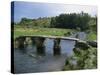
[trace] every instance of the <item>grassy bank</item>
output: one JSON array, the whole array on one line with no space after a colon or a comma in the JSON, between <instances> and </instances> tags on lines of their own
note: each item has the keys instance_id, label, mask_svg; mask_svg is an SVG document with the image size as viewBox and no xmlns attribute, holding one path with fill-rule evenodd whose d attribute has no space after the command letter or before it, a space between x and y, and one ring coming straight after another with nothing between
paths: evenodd
<instances>
[{"instance_id":1,"label":"grassy bank","mask_svg":"<svg viewBox=\"0 0 100 75\"><path fill-rule=\"evenodd\" d=\"M89 47L88 49L84 50L85 49L75 48L75 50L73 50L74 52L73 56L66 59L65 65L63 69L62 68L63 71L70 70L75 70L88 69L96 69L97 67L97 48L93 47ZM76 64L73 63L73 61L76 61Z\"/></svg>"},{"instance_id":2,"label":"grassy bank","mask_svg":"<svg viewBox=\"0 0 100 75\"><path fill-rule=\"evenodd\" d=\"M17 36L30 35L45 35L58 36L62 36L67 35L65 36L69 35L67 33L71 32L75 32L75 30L68 29L64 29L52 28L14 28L14 38L19 37Z\"/></svg>"},{"instance_id":3,"label":"grassy bank","mask_svg":"<svg viewBox=\"0 0 100 75\"><path fill-rule=\"evenodd\" d=\"M97 34L96 33L91 31L88 35L87 33L87 40L91 41L96 40L97 40Z\"/></svg>"}]
</instances>

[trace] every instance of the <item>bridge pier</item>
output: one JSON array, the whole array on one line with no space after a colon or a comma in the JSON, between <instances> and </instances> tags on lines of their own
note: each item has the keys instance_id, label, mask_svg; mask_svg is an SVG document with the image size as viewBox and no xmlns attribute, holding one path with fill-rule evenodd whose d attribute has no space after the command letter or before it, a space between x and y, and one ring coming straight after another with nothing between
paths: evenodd
<instances>
[{"instance_id":1,"label":"bridge pier","mask_svg":"<svg viewBox=\"0 0 100 75\"><path fill-rule=\"evenodd\" d=\"M36 44L35 43L35 37L31 37L32 45Z\"/></svg>"},{"instance_id":2,"label":"bridge pier","mask_svg":"<svg viewBox=\"0 0 100 75\"><path fill-rule=\"evenodd\" d=\"M31 44L32 44L32 42L31 37L25 37L25 46L27 46Z\"/></svg>"},{"instance_id":3,"label":"bridge pier","mask_svg":"<svg viewBox=\"0 0 100 75\"><path fill-rule=\"evenodd\" d=\"M45 38L41 37L37 37L35 40L35 42L37 50L37 54L44 55L45 55L45 48L44 44Z\"/></svg>"},{"instance_id":4,"label":"bridge pier","mask_svg":"<svg viewBox=\"0 0 100 75\"><path fill-rule=\"evenodd\" d=\"M25 39L25 37L20 37L15 40L18 41L18 48L20 49L24 49L25 47L25 43L24 45Z\"/></svg>"},{"instance_id":5,"label":"bridge pier","mask_svg":"<svg viewBox=\"0 0 100 75\"><path fill-rule=\"evenodd\" d=\"M60 55L61 53L60 41L62 41L58 38L57 38L55 39L54 40L54 44L53 48L54 52L54 55Z\"/></svg>"}]
</instances>

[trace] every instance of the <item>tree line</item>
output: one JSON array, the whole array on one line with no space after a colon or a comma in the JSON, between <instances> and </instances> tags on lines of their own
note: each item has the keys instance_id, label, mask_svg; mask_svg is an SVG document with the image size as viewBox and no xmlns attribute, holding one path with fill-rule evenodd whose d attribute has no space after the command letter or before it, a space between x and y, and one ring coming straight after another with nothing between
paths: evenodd
<instances>
[{"instance_id":1,"label":"tree line","mask_svg":"<svg viewBox=\"0 0 100 75\"><path fill-rule=\"evenodd\" d=\"M82 13L77 13L63 14L58 15L60 16L50 17L45 17L41 18L41 17L37 19L34 19L22 18L20 22L16 24L18 25L26 27L30 27L28 28L33 27L40 27L55 28L61 28L72 29L85 30L89 29L92 24L94 24L93 27L96 27L97 21L97 17L91 17L88 13L80 12Z\"/></svg>"}]
</instances>

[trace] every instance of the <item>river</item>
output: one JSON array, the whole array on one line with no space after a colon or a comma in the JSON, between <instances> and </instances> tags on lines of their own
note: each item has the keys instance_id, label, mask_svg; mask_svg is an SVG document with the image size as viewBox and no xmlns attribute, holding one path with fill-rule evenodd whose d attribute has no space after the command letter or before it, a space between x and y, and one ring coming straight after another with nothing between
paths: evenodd
<instances>
[{"instance_id":1,"label":"river","mask_svg":"<svg viewBox=\"0 0 100 75\"><path fill-rule=\"evenodd\" d=\"M35 45L28 45L25 50L14 49L14 72L17 73L28 73L43 72L48 72L57 71L61 71L63 69L65 62L67 59L67 57L72 55L73 54L73 50L75 43L75 41L67 40L61 40L60 44L61 48L61 55L58 55L54 56L53 53L53 43L54 45L53 41L54 41L53 39L49 39L47 38L44 43L45 47L45 54L44 56L40 55L39 56L36 52L36 48ZM79 32L81 33L77 33L79 34L78 38L83 39L81 40L85 39L85 35L86 36L83 32ZM70 37L75 37L75 35L74 35Z\"/></svg>"}]
</instances>

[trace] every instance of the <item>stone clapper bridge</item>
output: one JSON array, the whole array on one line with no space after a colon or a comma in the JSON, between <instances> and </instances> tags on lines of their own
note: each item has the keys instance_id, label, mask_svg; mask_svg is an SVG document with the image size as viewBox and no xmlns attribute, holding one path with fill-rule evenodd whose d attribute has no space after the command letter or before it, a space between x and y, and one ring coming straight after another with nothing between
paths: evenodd
<instances>
[{"instance_id":1,"label":"stone clapper bridge","mask_svg":"<svg viewBox=\"0 0 100 75\"><path fill-rule=\"evenodd\" d=\"M17 48L24 49L28 44L28 38L30 38L32 42L32 43L36 45L38 55L39 54L43 54L41 55L45 54L45 49L44 42L46 38L53 39L54 39L54 43L53 50L54 55L60 55L61 54L61 50L60 43L61 39L66 40L77 41L75 42L79 41L84 42L86 41L83 41L77 38L66 37L58 36L46 36L40 35L34 36L36 35L32 36L23 36L17 37L15 40L15 44L17 41Z\"/></svg>"}]
</instances>

